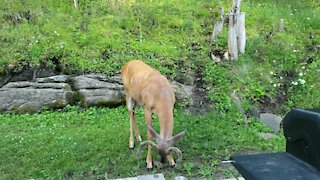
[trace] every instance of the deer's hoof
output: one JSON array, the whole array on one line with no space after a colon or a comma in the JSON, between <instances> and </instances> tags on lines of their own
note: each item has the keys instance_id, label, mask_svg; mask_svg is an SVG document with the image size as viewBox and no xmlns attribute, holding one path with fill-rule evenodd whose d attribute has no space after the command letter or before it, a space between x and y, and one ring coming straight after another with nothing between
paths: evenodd
<instances>
[{"instance_id":1,"label":"deer's hoof","mask_svg":"<svg viewBox=\"0 0 320 180\"><path fill-rule=\"evenodd\" d=\"M150 163L146 162L147 169L148 171L152 171L153 169L153 163Z\"/></svg>"},{"instance_id":2,"label":"deer's hoof","mask_svg":"<svg viewBox=\"0 0 320 180\"><path fill-rule=\"evenodd\" d=\"M142 142L142 138L139 136L136 138L138 142Z\"/></svg>"}]
</instances>

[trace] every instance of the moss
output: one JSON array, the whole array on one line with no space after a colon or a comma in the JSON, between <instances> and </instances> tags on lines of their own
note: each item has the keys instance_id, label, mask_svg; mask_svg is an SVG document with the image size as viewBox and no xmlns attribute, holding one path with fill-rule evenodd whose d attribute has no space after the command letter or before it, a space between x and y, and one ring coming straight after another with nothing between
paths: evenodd
<instances>
[{"instance_id":1,"label":"moss","mask_svg":"<svg viewBox=\"0 0 320 180\"><path fill-rule=\"evenodd\" d=\"M65 107L67 103L66 102L65 100L58 98L60 99L57 99L53 101L49 104L47 105L48 107L53 109L57 109Z\"/></svg>"},{"instance_id":2,"label":"moss","mask_svg":"<svg viewBox=\"0 0 320 180\"><path fill-rule=\"evenodd\" d=\"M24 114L25 113L35 113L39 111L39 109L38 108L33 105L35 104L27 103L25 104L24 104L20 106L15 106L11 108L13 109L9 110L14 113Z\"/></svg>"},{"instance_id":3,"label":"moss","mask_svg":"<svg viewBox=\"0 0 320 180\"><path fill-rule=\"evenodd\" d=\"M75 96L78 103L79 101L79 104L83 107L87 107L86 103L85 96L84 96L79 92L81 91L76 91L76 95Z\"/></svg>"}]
</instances>

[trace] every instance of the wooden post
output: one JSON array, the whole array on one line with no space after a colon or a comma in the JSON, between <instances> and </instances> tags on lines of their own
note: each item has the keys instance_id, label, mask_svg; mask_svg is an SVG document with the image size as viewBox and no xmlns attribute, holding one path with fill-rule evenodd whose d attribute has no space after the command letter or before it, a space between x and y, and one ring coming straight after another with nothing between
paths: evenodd
<instances>
[{"instance_id":1,"label":"wooden post","mask_svg":"<svg viewBox=\"0 0 320 180\"><path fill-rule=\"evenodd\" d=\"M220 17L221 21L216 22L214 25L214 30L212 34L212 41L216 41L219 36L221 33L223 29L224 19L224 10L222 6L220 9Z\"/></svg>"},{"instance_id":2,"label":"wooden post","mask_svg":"<svg viewBox=\"0 0 320 180\"><path fill-rule=\"evenodd\" d=\"M245 13L241 13L240 10L241 0L234 0L233 3L232 7L229 13L224 18L224 12L222 7L220 10L220 15L221 21L215 23L214 28L214 30L212 34L212 41L214 42L222 31L224 22L227 18L229 19L228 40L228 51L225 57L230 59L234 61L238 60L238 53L242 54L245 52L246 40L245 17Z\"/></svg>"},{"instance_id":3,"label":"wooden post","mask_svg":"<svg viewBox=\"0 0 320 180\"><path fill-rule=\"evenodd\" d=\"M229 16L229 23L228 40L228 50L230 57L230 59L236 61L238 58L237 39L236 28L236 20L237 22L236 15L234 13L230 13Z\"/></svg>"},{"instance_id":4,"label":"wooden post","mask_svg":"<svg viewBox=\"0 0 320 180\"><path fill-rule=\"evenodd\" d=\"M78 4L77 0L73 0L74 7L77 8L78 8Z\"/></svg>"},{"instance_id":5,"label":"wooden post","mask_svg":"<svg viewBox=\"0 0 320 180\"><path fill-rule=\"evenodd\" d=\"M282 30L283 32L284 26L284 19L280 19L279 28L280 33Z\"/></svg>"},{"instance_id":6,"label":"wooden post","mask_svg":"<svg viewBox=\"0 0 320 180\"><path fill-rule=\"evenodd\" d=\"M238 45L238 49L240 54L243 54L245 51L246 42L246 38L245 21L245 13L239 13L241 14L237 14L237 29Z\"/></svg>"}]
</instances>

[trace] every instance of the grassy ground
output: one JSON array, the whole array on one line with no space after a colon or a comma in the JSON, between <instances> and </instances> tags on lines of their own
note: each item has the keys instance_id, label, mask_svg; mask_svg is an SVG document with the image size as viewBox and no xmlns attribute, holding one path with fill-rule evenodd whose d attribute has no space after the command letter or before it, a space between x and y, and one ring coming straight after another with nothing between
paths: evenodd
<instances>
[{"instance_id":1,"label":"grassy ground","mask_svg":"<svg viewBox=\"0 0 320 180\"><path fill-rule=\"evenodd\" d=\"M129 129L129 122L126 109L122 107L113 109L102 108L100 109L92 108L85 110L74 107L69 107L57 112L48 111L32 115L0 115L0 145L0 179L58 179L62 178L89 179L118 178L122 177L135 176L147 173L145 163L146 149L143 150L141 159L137 159L134 154L130 154L128 147ZM231 154L267 151L279 151L284 150L284 139L281 134L270 140L263 140L256 133L268 131L264 126L252 119L247 125L243 123L241 115L234 115L210 113L203 115L191 115L179 109L175 109L175 125L174 134L187 129L187 136L176 145L183 150L184 161L172 170L167 163L164 169L155 172L162 172L167 177L182 175L189 177L208 178L229 177L236 173L232 168L219 165L222 160L228 160ZM143 112L139 109L136 114L143 139L146 139L146 129L143 117ZM158 121L154 120L155 129L158 129ZM155 154L155 160L159 160Z\"/></svg>"}]
</instances>

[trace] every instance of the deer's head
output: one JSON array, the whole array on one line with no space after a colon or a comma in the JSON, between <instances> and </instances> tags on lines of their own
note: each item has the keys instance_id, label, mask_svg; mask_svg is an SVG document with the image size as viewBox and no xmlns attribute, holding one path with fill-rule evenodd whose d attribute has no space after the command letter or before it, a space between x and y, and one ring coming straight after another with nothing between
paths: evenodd
<instances>
[{"instance_id":1,"label":"deer's head","mask_svg":"<svg viewBox=\"0 0 320 180\"><path fill-rule=\"evenodd\" d=\"M161 137L160 136L151 126L147 125L148 130L156 140L156 143L155 143L151 141L145 141L141 142L140 146L137 152L137 156L140 156L141 151L141 147L143 147L146 145L151 145L155 147L161 159L161 163L165 163L164 162L166 158L172 151L177 153L177 154L179 157L177 161L180 162L182 161L182 153L180 149L176 147L172 147L172 145L183 137L186 133L186 131L184 131L168 139L165 139Z\"/></svg>"}]
</instances>

